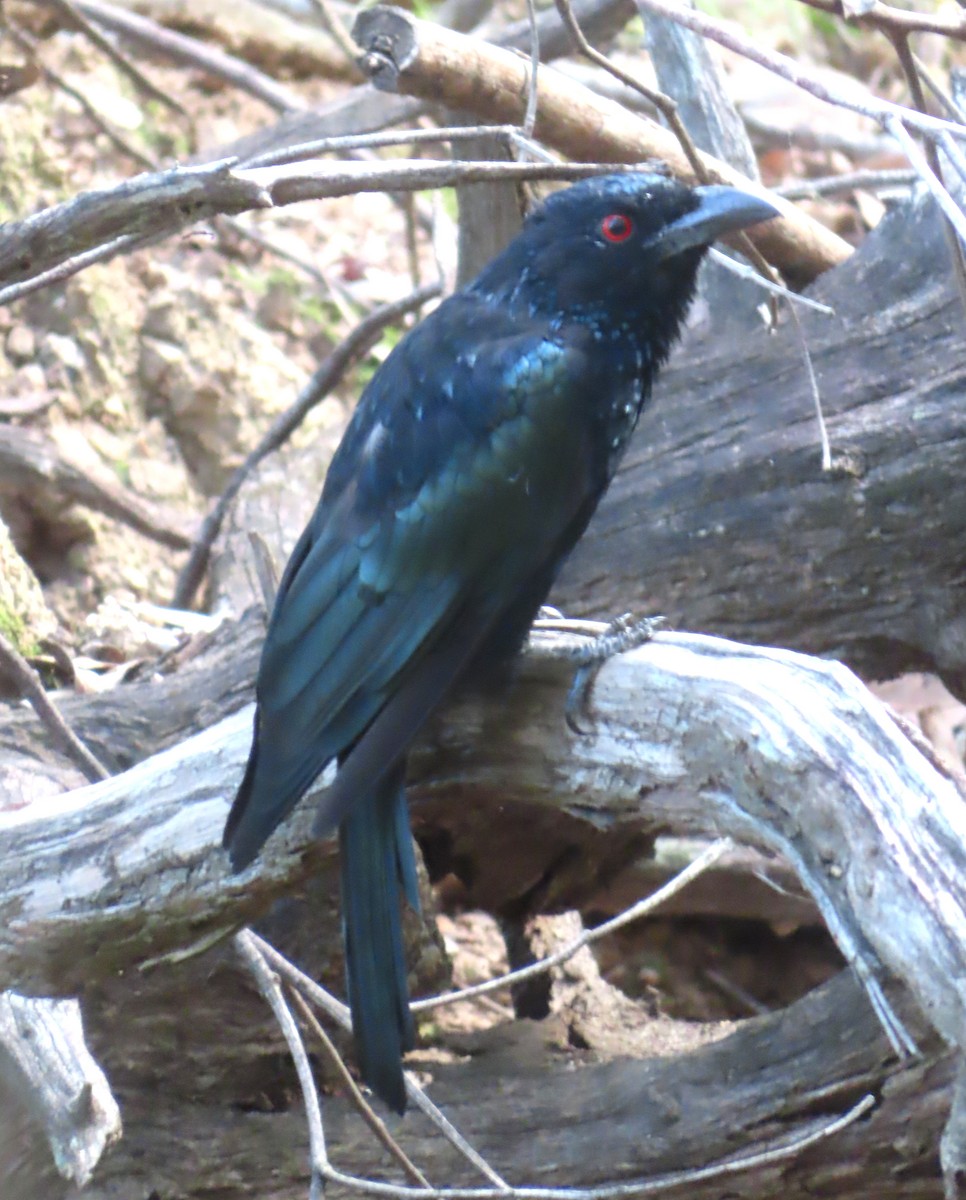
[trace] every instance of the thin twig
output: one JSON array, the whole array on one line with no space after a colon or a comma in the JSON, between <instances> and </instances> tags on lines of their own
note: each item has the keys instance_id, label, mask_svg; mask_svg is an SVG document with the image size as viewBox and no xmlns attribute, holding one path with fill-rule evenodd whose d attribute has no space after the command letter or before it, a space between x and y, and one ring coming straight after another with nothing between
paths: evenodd
<instances>
[{"instance_id":1,"label":"thin twig","mask_svg":"<svg viewBox=\"0 0 966 1200\"><path fill-rule=\"evenodd\" d=\"M921 112L927 112L926 98L914 56L910 47L907 33L892 32L891 40L906 78L914 106ZM956 236L956 228L947 219L943 222L949 247L962 310L966 313L966 249L962 240ZM944 191L948 194L943 178L943 173L937 145L931 140L926 142L924 149L925 158ZM950 142L948 135L941 134Z\"/></svg>"},{"instance_id":2,"label":"thin twig","mask_svg":"<svg viewBox=\"0 0 966 1200\"><path fill-rule=\"evenodd\" d=\"M305 106L300 97L250 64L187 35L167 29L140 13L130 12L99 0L76 0L76 7L99 24L166 56L174 61L203 71L210 76L221 79L261 101L278 113L301 111Z\"/></svg>"},{"instance_id":3,"label":"thin twig","mask_svg":"<svg viewBox=\"0 0 966 1200\"><path fill-rule=\"evenodd\" d=\"M110 772L106 768L71 729L55 704L45 690L37 673L4 635L0 631L0 665L5 673L12 678L28 701L56 744L80 769L88 781L93 783L110 777Z\"/></svg>"},{"instance_id":4,"label":"thin twig","mask_svg":"<svg viewBox=\"0 0 966 1200\"><path fill-rule=\"evenodd\" d=\"M964 182L966 182L966 155L958 144L946 134L941 134L939 138L939 144L948 157L951 163Z\"/></svg>"},{"instance_id":5,"label":"thin twig","mask_svg":"<svg viewBox=\"0 0 966 1200\"><path fill-rule=\"evenodd\" d=\"M623 167L614 164L439 161L435 160L313 163L290 167L239 167L231 160L194 167L179 167L134 177L114 187L90 192L0 227L0 272L8 269L15 278L62 254L66 257L51 267L0 290L0 305L9 302L121 252L146 246L219 215L375 191L404 191L508 180L518 183L552 179L570 182L604 172L617 172ZM73 248L86 243L98 243L83 252Z\"/></svg>"},{"instance_id":6,"label":"thin twig","mask_svg":"<svg viewBox=\"0 0 966 1200\"><path fill-rule=\"evenodd\" d=\"M430 1187L429 1181L408 1156L370 1105L349 1071L338 1050L295 985L288 982L289 994L302 1019L322 1046L350 1099L381 1144L400 1166L410 1181L419 1186Z\"/></svg>"},{"instance_id":7,"label":"thin twig","mask_svg":"<svg viewBox=\"0 0 966 1200\"><path fill-rule=\"evenodd\" d=\"M371 313L352 330L321 364L293 404L274 421L259 443L233 473L215 506L205 519L191 549L190 557L179 575L172 603L175 608L188 608L204 575L211 549L234 499L251 472L265 457L283 444L299 426L311 410L327 396L349 368L377 342L385 327L437 296L440 291L439 283L429 283L403 299L382 306Z\"/></svg>"},{"instance_id":8,"label":"thin twig","mask_svg":"<svg viewBox=\"0 0 966 1200\"><path fill-rule=\"evenodd\" d=\"M418 225L415 193L407 192L399 197L402 208L404 221L406 253L411 285L414 289L418 289L421 281L419 258Z\"/></svg>"},{"instance_id":9,"label":"thin twig","mask_svg":"<svg viewBox=\"0 0 966 1200\"><path fill-rule=\"evenodd\" d=\"M111 258L127 249L134 249L141 241L140 236L129 232L107 242L71 256L50 269L23 281L0 289L0 305L5 305L22 298L34 292L70 277L91 265Z\"/></svg>"},{"instance_id":10,"label":"thin twig","mask_svg":"<svg viewBox=\"0 0 966 1200\"><path fill-rule=\"evenodd\" d=\"M932 94L945 111L951 120L966 124L966 113L946 91L938 83L921 58L910 51L910 57L917 73L924 81Z\"/></svg>"},{"instance_id":11,"label":"thin twig","mask_svg":"<svg viewBox=\"0 0 966 1200\"><path fill-rule=\"evenodd\" d=\"M797 333L804 362L818 427L821 452L821 469L826 472L832 469L832 456L827 426L825 421L821 396L812 358L798 312L791 304L789 310Z\"/></svg>"},{"instance_id":12,"label":"thin twig","mask_svg":"<svg viewBox=\"0 0 966 1200\"><path fill-rule=\"evenodd\" d=\"M676 102L664 93L650 88L632 75L615 66L607 57L592 46L582 31L574 13L570 0L554 0L563 21L582 55L621 82L643 96L658 108L676 137L698 181L707 185L711 180L700 154L681 117ZM740 232L735 236L739 248L762 276L777 285L781 285L781 277L755 246L746 233Z\"/></svg>"},{"instance_id":13,"label":"thin twig","mask_svg":"<svg viewBox=\"0 0 966 1200\"><path fill-rule=\"evenodd\" d=\"M306 258L307 250L301 255L291 252L270 239L258 230L252 228L236 218L228 216L221 216L216 219L216 227L221 226L228 229L239 238L249 241L259 248L300 270L331 293L332 289L329 281L323 272Z\"/></svg>"},{"instance_id":14,"label":"thin twig","mask_svg":"<svg viewBox=\"0 0 966 1200\"><path fill-rule=\"evenodd\" d=\"M347 59L353 66L358 67L360 55L360 49L353 40L346 28L328 0L310 0L311 5L318 15L323 25Z\"/></svg>"},{"instance_id":15,"label":"thin twig","mask_svg":"<svg viewBox=\"0 0 966 1200\"><path fill-rule=\"evenodd\" d=\"M590 61L644 97L658 109L677 138L695 176L700 182L709 183L709 178L699 153L679 114L677 106L673 99L662 92L649 87L631 74L614 65L607 57L590 44L576 18L570 0L553 0L563 22L580 53Z\"/></svg>"},{"instance_id":16,"label":"thin twig","mask_svg":"<svg viewBox=\"0 0 966 1200\"><path fill-rule=\"evenodd\" d=\"M516 127L508 125L477 125L419 129L396 130L362 134L331 136L289 146L257 155L242 161L245 167L282 165L327 154L357 149L372 149L409 144L453 142L475 139L483 136L512 137L519 132Z\"/></svg>"},{"instance_id":17,"label":"thin twig","mask_svg":"<svg viewBox=\"0 0 966 1200\"><path fill-rule=\"evenodd\" d=\"M966 244L966 217L949 194L929 165L920 147L898 118L891 118L886 121L886 128L902 146L907 158L922 180L926 183L943 212L954 227L960 239Z\"/></svg>"},{"instance_id":18,"label":"thin twig","mask_svg":"<svg viewBox=\"0 0 966 1200\"><path fill-rule=\"evenodd\" d=\"M107 38L86 17L71 0L40 0L48 7L56 10L69 25L79 30L143 92L148 96L176 112L187 120L191 119L189 113L171 93L155 84Z\"/></svg>"},{"instance_id":19,"label":"thin twig","mask_svg":"<svg viewBox=\"0 0 966 1200\"><path fill-rule=\"evenodd\" d=\"M499 1190L494 1194L502 1196L509 1190L509 1186L455 1128L412 1078L409 1073L405 1073L407 1097L436 1127L450 1143ZM342 1028L351 1030L352 1024L349 1009L291 963L272 946L257 935L248 931L262 953L277 972L296 986L307 998L330 1016Z\"/></svg>"},{"instance_id":20,"label":"thin twig","mask_svg":"<svg viewBox=\"0 0 966 1200\"><path fill-rule=\"evenodd\" d=\"M885 169L881 170L861 170L834 176L825 176L775 188L776 194L793 201L857 190L876 191L911 186L919 180L918 172L906 169Z\"/></svg>"},{"instance_id":21,"label":"thin twig","mask_svg":"<svg viewBox=\"0 0 966 1200\"><path fill-rule=\"evenodd\" d=\"M954 15L947 9L939 9L930 13L892 7L877 0L868 11L849 19L849 23L869 26L887 32L898 29L907 32L931 32L959 40L966 40L966 14ZM800 0L800 2L839 18L842 11L841 0Z\"/></svg>"},{"instance_id":22,"label":"thin twig","mask_svg":"<svg viewBox=\"0 0 966 1200\"><path fill-rule=\"evenodd\" d=\"M775 282L758 271L734 259L713 246L709 251L709 257L731 273L785 300L790 304L796 304L826 315L834 315L835 311L832 307L799 293L794 292L782 284Z\"/></svg>"},{"instance_id":23,"label":"thin twig","mask_svg":"<svg viewBox=\"0 0 966 1200\"><path fill-rule=\"evenodd\" d=\"M653 911L686 887L735 847L730 838L721 838L712 843L687 867L656 891L611 919L592 929L586 929L577 937L556 951L537 962L487 981L453 992L411 1002L411 1011L418 1013L479 996L511 986L542 974L567 961L583 948Z\"/></svg>"},{"instance_id":24,"label":"thin twig","mask_svg":"<svg viewBox=\"0 0 966 1200\"><path fill-rule=\"evenodd\" d=\"M527 139L532 139L537 118L538 96L538 77L540 62L540 47L535 0L527 0L527 13L530 26L530 66L528 78L528 98L521 130Z\"/></svg>"},{"instance_id":25,"label":"thin twig","mask_svg":"<svg viewBox=\"0 0 966 1200\"><path fill-rule=\"evenodd\" d=\"M0 424L0 472L8 481L47 491L98 511L129 526L138 532L172 549L183 550L190 548L191 540L183 531L178 517L168 518L166 513L122 486L109 472L93 472L85 466L80 466L65 456L51 439L36 431L8 424Z\"/></svg>"},{"instance_id":26,"label":"thin twig","mask_svg":"<svg viewBox=\"0 0 966 1200\"><path fill-rule=\"evenodd\" d=\"M258 587L266 610L270 611L277 592L280 576L277 562L267 542L258 530L248 530L248 540L252 555Z\"/></svg>"},{"instance_id":27,"label":"thin twig","mask_svg":"<svg viewBox=\"0 0 966 1200\"><path fill-rule=\"evenodd\" d=\"M966 130L963 126L886 101L870 95L863 99L836 87L825 77L820 77L789 56L769 49L736 33L732 25L708 16L675 0L636 0L639 9L668 19L720 44L729 50L760 65L827 103L862 115L885 127L891 119L932 137L945 130L961 138L966 138Z\"/></svg>"},{"instance_id":28,"label":"thin twig","mask_svg":"<svg viewBox=\"0 0 966 1200\"><path fill-rule=\"evenodd\" d=\"M95 108L83 93L52 68L43 62L37 41L8 19L6 29L13 41L21 47L37 64L40 71L50 84L62 91L76 101L90 121L103 132L117 150L143 167L155 170L157 165L151 157L132 143Z\"/></svg>"},{"instance_id":29,"label":"thin twig","mask_svg":"<svg viewBox=\"0 0 966 1200\"><path fill-rule=\"evenodd\" d=\"M313 1182L310 1200L321 1191L315 1180L323 1178L329 1167L319 1097L311 1067L297 1024L287 1004L278 978L269 967L260 948L251 932L244 928L234 936L233 941L236 951L251 974L259 991L271 1008L291 1054L302 1092L309 1132L310 1160Z\"/></svg>"}]
</instances>

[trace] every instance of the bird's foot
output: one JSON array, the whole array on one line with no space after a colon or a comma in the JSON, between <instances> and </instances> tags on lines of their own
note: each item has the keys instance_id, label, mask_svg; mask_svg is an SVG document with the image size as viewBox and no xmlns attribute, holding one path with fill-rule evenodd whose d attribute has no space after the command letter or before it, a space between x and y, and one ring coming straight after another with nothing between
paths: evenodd
<instances>
[{"instance_id":1,"label":"bird's foot","mask_svg":"<svg viewBox=\"0 0 966 1200\"><path fill-rule=\"evenodd\" d=\"M585 644L575 647L569 656L578 667L565 704L565 719L572 732L581 736L589 731L581 724L581 718L588 714L590 696L600 668L611 657L645 644L666 624L665 617L659 616L634 620L629 613L611 620L607 630Z\"/></svg>"}]
</instances>

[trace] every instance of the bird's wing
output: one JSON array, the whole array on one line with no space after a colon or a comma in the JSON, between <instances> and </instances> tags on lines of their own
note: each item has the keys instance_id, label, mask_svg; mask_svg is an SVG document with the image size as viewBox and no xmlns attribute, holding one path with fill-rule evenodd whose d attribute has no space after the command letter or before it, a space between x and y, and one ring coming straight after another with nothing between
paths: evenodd
<instances>
[{"instance_id":1,"label":"bird's wing","mask_svg":"<svg viewBox=\"0 0 966 1200\"><path fill-rule=\"evenodd\" d=\"M436 331L429 320L385 364L364 397L330 471L321 502L286 568L267 634L257 684L258 709L251 759L225 832L236 866L250 860L327 762L354 746L349 776L360 789L375 782L394 762L492 626L552 555L562 529L586 497L586 448L574 412L586 372L582 349L540 332L503 330L499 338L472 331L475 350L465 353L447 343L451 323ZM335 824L351 801L351 794L324 805L324 819Z\"/></svg>"}]
</instances>

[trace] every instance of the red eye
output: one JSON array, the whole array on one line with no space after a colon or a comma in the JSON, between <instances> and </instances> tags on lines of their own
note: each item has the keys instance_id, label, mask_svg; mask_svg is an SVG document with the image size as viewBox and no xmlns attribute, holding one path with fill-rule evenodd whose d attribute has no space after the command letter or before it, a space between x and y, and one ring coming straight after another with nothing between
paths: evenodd
<instances>
[{"instance_id":1,"label":"red eye","mask_svg":"<svg viewBox=\"0 0 966 1200\"><path fill-rule=\"evenodd\" d=\"M620 213L612 213L603 218L600 228L605 239L612 243L620 243L626 241L633 232L633 223L628 217Z\"/></svg>"}]
</instances>

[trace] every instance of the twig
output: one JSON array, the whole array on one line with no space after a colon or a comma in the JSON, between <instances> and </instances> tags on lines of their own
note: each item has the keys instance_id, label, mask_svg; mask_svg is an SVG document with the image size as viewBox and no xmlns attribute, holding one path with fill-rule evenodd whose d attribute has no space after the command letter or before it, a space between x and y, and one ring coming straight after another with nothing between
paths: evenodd
<instances>
[{"instance_id":1,"label":"twig","mask_svg":"<svg viewBox=\"0 0 966 1200\"><path fill-rule=\"evenodd\" d=\"M839 151L850 158L858 160L886 153L892 150L891 140L881 132L862 133L833 128L816 128L809 124L800 123L790 126L780 122L774 123L763 116L752 107L745 106L742 117L750 135L758 147L775 147L783 151L793 146L809 151L824 153Z\"/></svg>"},{"instance_id":2,"label":"twig","mask_svg":"<svg viewBox=\"0 0 966 1200\"><path fill-rule=\"evenodd\" d=\"M302 255L291 252L253 228L245 224L239 219L227 216L221 216L216 219L216 227L222 227L231 231L235 236L250 242L259 248L291 265L306 274L330 293L332 290L329 281L320 269L307 260L307 247Z\"/></svg>"},{"instance_id":3,"label":"twig","mask_svg":"<svg viewBox=\"0 0 966 1200\"><path fill-rule=\"evenodd\" d=\"M617 67L604 55L592 47L583 33L573 12L570 0L555 0L556 7L582 54L623 83L642 95L657 107L675 135L698 180L706 184L712 182L711 176L681 117L676 102L662 92L648 88L633 76ZM746 233L740 232L735 236L738 247L753 265L761 276L777 286L782 282L778 272L771 266Z\"/></svg>"},{"instance_id":4,"label":"twig","mask_svg":"<svg viewBox=\"0 0 966 1200\"><path fill-rule=\"evenodd\" d=\"M639 8L676 22L722 45L727 49L760 65L827 103L869 118L884 127L891 119L931 137L944 130L953 135L966 138L966 127L889 102L870 95L864 99L857 99L854 94L839 89L787 55L766 48L736 33L731 25L710 17L675 0L635 0Z\"/></svg>"},{"instance_id":5,"label":"twig","mask_svg":"<svg viewBox=\"0 0 966 1200\"><path fill-rule=\"evenodd\" d=\"M270 610L277 592L280 575L277 563L267 542L258 530L248 530L249 544L252 554L258 586L266 610Z\"/></svg>"},{"instance_id":6,"label":"twig","mask_svg":"<svg viewBox=\"0 0 966 1200\"><path fill-rule=\"evenodd\" d=\"M590 61L644 97L659 110L678 140L696 178L703 183L709 182L708 172L681 118L676 104L672 98L657 90L649 88L634 76L613 64L607 57L591 45L584 34L574 14L570 0L555 0L556 7L579 52Z\"/></svg>"},{"instance_id":7,"label":"twig","mask_svg":"<svg viewBox=\"0 0 966 1200\"><path fill-rule=\"evenodd\" d=\"M810 179L776 188L776 193L790 200L799 200L857 190L877 191L887 189L912 186L919 178L917 171L904 169L888 169L880 171L870 170L860 170L839 175Z\"/></svg>"},{"instance_id":8,"label":"twig","mask_svg":"<svg viewBox=\"0 0 966 1200\"><path fill-rule=\"evenodd\" d=\"M415 190L507 179L519 182L542 179L575 180L616 168L595 163L536 164L517 162L383 161L298 164L293 167L239 168L231 160L141 175L112 188L84 193L73 199L20 220L0 225L0 278L25 279L0 290L1 305L122 251L152 244L187 227L220 215L370 191Z\"/></svg>"},{"instance_id":9,"label":"twig","mask_svg":"<svg viewBox=\"0 0 966 1200\"><path fill-rule=\"evenodd\" d=\"M966 155L957 143L946 134L942 134L939 139L939 143L955 169L966 183Z\"/></svg>"},{"instance_id":10,"label":"twig","mask_svg":"<svg viewBox=\"0 0 966 1200\"><path fill-rule=\"evenodd\" d=\"M140 533L172 549L183 550L191 546L192 540L172 521L148 502L124 488L105 472L102 479L64 457L54 442L37 432L12 425L0 425L0 473L7 484L45 489L100 512L131 527Z\"/></svg>"},{"instance_id":11,"label":"twig","mask_svg":"<svg viewBox=\"0 0 966 1200\"><path fill-rule=\"evenodd\" d=\"M832 456L828 431L824 415L821 395L812 358L797 309L789 304L790 314L795 326L807 375L818 428L821 451L821 469L826 472L832 469Z\"/></svg>"},{"instance_id":12,"label":"twig","mask_svg":"<svg viewBox=\"0 0 966 1200\"><path fill-rule=\"evenodd\" d=\"M516 126L509 125L476 125L472 126L456 126L427 129L394 130L365 134L333 136L288 146L241 160L244 167L274 166L320 156L327 153L342 152L357 149L373 149L392 146L427 143L455 142L476 139L482 136L511 138L519 132Z\"/></svg>"},{"instance_id":13,"label":"twig","mask_svg":"<svg viewBox=\"0 0 966 1200\"><path fill-rule=\"evenodd\" d=\"M849 23L862 24L887 32L898 29L908 33L926 32L939 34L959 40L966 40L966 14L954 15L945 9L933 13L895 8L877 0L870 9L859 16L851 19ZM804 4L837 17L841 16L841 0L800 0Z\"/></svg>"},{"instance_id":14,"label":"twig","mask_svg":"<svg viewBox=\"0 0 966 1200\"><path fill-rule=\"evenodd\" d=\"M232 940L236 951L254 979L259 991L271 1008L291 1054L302 1092L309 1132L310 1158L313 1179L310 1200L321 1193L321 1179L329 1168L319 1098L313 1074L298 1027L286 1003L278 977L271 971L260 948L251 932L246 929L238 932Z\"/></svg>"},{"instance_id":15,"label":"twig","mask_svg":"<svg viewBox=\"0 0 966 1200\"><path fill-rule=\"evenodd\" d=\"M917 73L925 82L931 93L946 112L951 120L966 124L966 113L946 91L938 83L921 58L910 51L910 59Z\"/></svg>"},{"instance_id":16,"label":"twig","mask_svg":"<svg viewBox=\"0 0 966 1200\"><path fill-rule=\"evenodd\" d=\"M922 151L898 117L886 120L886 128L902 146L906 156L922 180L926 183L943 212L955 229L959 239L966 243L966 217L944 187L941 181L933 172Z\"/></svg>"},{"instance_id":17,"label":"twig","mask_svg":"<svg viewBox=\"0 0 966 1200\"><path fill-rule=\"evenodd\" d=\"M314 407L323 400L344 375L345 371L377 342L384 328L439 295L439 283L429 283L401 300L384 305L375 310L356 326L319 366L292 406L277 417L259 443L233 473L214 508L205 519L192 547L190 556L179 576L172 603L177 608L189 607L206 568L210 551L233 501L246 480L258 463L287 440Z\"/></svg>"},{"instance_id":18,"label":"twig","mask_svg":"<svg viewBox=\"0 0 966 1200\"><path fill-rule=\"evenodd\" d=\"M351 37L348 31L328 0L309 0L311 6L319 16L323 25L353 67L357 67L360 54L360 50Z\"/></svg>"},{"instance_id":19,"label":"twig","mask_svg":"<svg viewBox=\"0 0 966 1200\"><path fill-rule=\"evenodd\" d=\"M148 96L176 112L187 120L191 119L187 111L170 92L157 86L87 19L72 0L41 0L42 4L57 11L69 25L79 30L134 83L136 87Z\"/></svg>"},{"instance_id":20,"label":"twig","mask_svg":"<svg viewBox=\"0 0 966 1200\"><path fill-rule=\"evenodd\" d=\"M196 39L165 28L147 17L95 0L76 0L76 7L99 24L167 56L176 62L199 69L255 97L279 113L295 112L306 107L297 95L250 64Z\"/></svg>"},{"instance_id":21,"label":"twig","mask_svg":"<svg viewBox=\"0 0 966 1200\"><path fill-rule=\"evenodd\" d=\"M304 995L332 1018L342 1028L351 1030L351 1017L348 1008L292 964L271 945L252 932L248 931L260 951L277 972L296 986ZM405 1073L407 1096L440 1131L447 1140L499 1190L494 1194L502 1196L509 1190L509 1186L467 1141L414 1081L409 1073Z\"/></svg>"},{"instance_id":22,"label":"twig","mask_svg":"<svg viewBox=\"0 0 966 1200\"><path fill-rule=\"evenodd\" d=\"M913 103L920 112L927 112L926 99L913 53L909 44L907 33L893 32L890 37L908 84ZM956 236L956 227L946 218L944 224L962 309L966 313L966 258L964 254L964 241ZM943 190L948 195L943 179L942 166L936 144L932 141L927 141L924 150L925 159ZM947 134L939 134L952 144L954 140Z\"/></svg>"},{"instance_id":23,"label":"twig","mask_svg":"<svg viewBox=\"0 0 966 1200\"><path fill-rule=\"evenodd\" d=\"M525 105L527 67L518 57L495 46L413 19L397 9L362 10L353 35L366 48L365 68L377 86L471 110L500 124L520 123ZM666 128L592 92L548 67L540 71L539 106L536 134L540 141L574 160L591 159L637 164L660 157L677 176L690 181L696 175L676 136ZM845 241L789 204L780 202L781 216L755 230L755 243L794 282L803 283L844 260L853 252ZM700 154L700 159L715 182L761 192L761 187L712 154Z\"/></svg>"},{"instance_id":24,"label":"twig","mask_svg":"<svg viewBox=\"0 0 966 1200\"><path fill-rule=\"evenodd\" d=\"M421 280L419 258L418 225L415 196L414 192L406 192L400 198L404 221L406 253L411 285L415 289L419 288Z\"/></svg>"},{"instance_id":25,"label":"twig","mask_svg":"<svg viewBox=\"0 0 966 1200\"><path fill-rule=\"evenodd\" d=\"M37 62L40 71L47 81L68 95L78 103L89 120L107 136L116 149L143 167L154 170L157 165L149 155L134 145L94 107L81 90L72 85L57 72L44 63L39 53L38 42L8 19L6 29L13 41L17 44Z\"/></svg>"},{"instance_id":26,"label":"twig","mask_svg":"<svg viewBox=\"0 0 966 1200\"><path fill-rule=\"evenodd\" d=\"M706 968L703 972L704 977L722 992L729 999L743 1006L751 1015L758 1016L765 1015L770 1011L768 1007L718 970L713 968Z\"/></svg>"},{"instance_id":27,"label":"twig","mask_svg":"<svg viewBox=\"0 0 966 1200\"><path fill-rule=\"evenodd\" d=\"M288 986L291 998L303 1020L322 1046L341 1082L358 1111L379 1141L396 1161L410 1180L418 1186L430 1187L428 1179L413 1163L368 1102L350 1073L336 1047L295 985L290 982Z\"/></svg>"},{"instance_id":28,"label":"twig","mask_svg":"<svg viewBox=\"0 0 966 1200\"><path fill-rule=\"evenodd\" d=\"M756 286L786 300L790 304L796 304L826 315L834 315L835 309L800 293L796 293L780 283L774 282L771 278L740 262L712 246L708 253L711 259L733 274L752 283Z\"/></svg>"},{"instance_id":29,"label":"twig","mask_svg":"<svg viewBox=\"0 0 966 1200\"><path fill-rule=\"evenodd\" d=\"M540 61L540 47L535 0L527 0L527 14L530 25L530 67L528 81L527 104L522 125L523 136L532 140L537 117L538 95L538 77Z\"/></svg>"},{"instance_id":30,"label":"twig","mask_svg":"<svg viewBox=\"0 0 966 1200\"><path fill-rule=\"evenodd\" d=\"M410 1008L415 1014L459 1001L473 998L511 986L542 974L570 959L583 948L653 911L686 887L732 849L735 845L730 838L721 838L712 843L687 867L656 891L611 919L592 929L586 929L579 936L556 951L537 962L487 981L453 992L412 1002Z\"/></svg>"},{"instance_id":31,"label":"twig","mask_svg":"<svg viewBox=\"0 0 966 1200\"><path fill-rule=\"evenodd\" d=\"M51 268L20 282L0 288L0 304L6 305L53 284L61 282L93 264L109 259L126 250L136 248L140 241L139 237L133 234L126 234L94 247L70 256Z\"/></svg>"},{"instance_id":32,"label":"twig","mask_svg":"<svg viewBox=\"0 0 966 1200\"><path fill-rule=\"evenodd\" d=\"M69 727L53 700L48 696L37 673L16 649L4 634L0 631L0 665L5 673L12 677L57 745L80 768L88 782L95 782L109 778L110 773Z\"/></svg>"}]
</instances>

